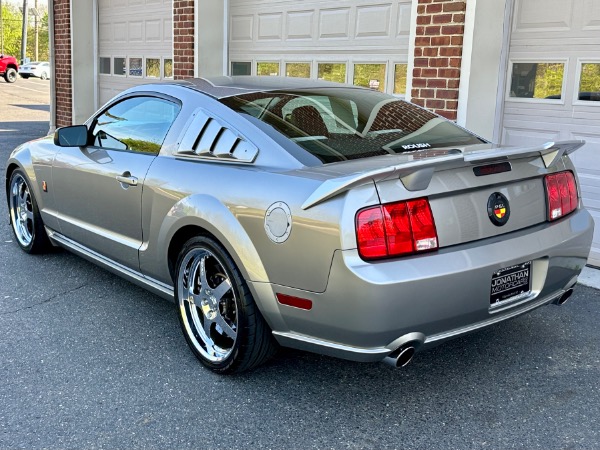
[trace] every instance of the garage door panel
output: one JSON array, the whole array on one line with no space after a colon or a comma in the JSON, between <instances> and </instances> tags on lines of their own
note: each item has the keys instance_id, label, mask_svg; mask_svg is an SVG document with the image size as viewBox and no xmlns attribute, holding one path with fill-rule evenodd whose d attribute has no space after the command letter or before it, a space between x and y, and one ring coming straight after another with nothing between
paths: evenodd
<instances>
[{"instance_id":1,"label":"garage door panel","mask_svg":"<svg viewBox=\"0 0 600 450\"><path fill-rule=\"evenodd\" d=\"M398 12L397 16L398 18L397 22L396 35L398 37L403 37L408 38L410 33L411 15L412 14L411 10L412 6L410 2L398 4Z\"/></svg>"},{"instance_id":2,"label":"garage door panel","mask_svg":"<svg viewBox=\"0 0 600 450\"><path fill-rule=\"evenodd\" d=\"M515 5L516 17L514 23L514 31L533 31L537 32L546 31L563 31L571 29L573 2L568 0L543 0L543 7L540 8L542 1L521 0L517 0Z\"/></svg>"},{"instance_id":3,"label":"garage door panel","mask_svg":"<svg viewBox=\"0 0 600 450\"><path fill-rule=\"evenodd\" d=\"M570 138L577 140L583 140L587 142L582 148L573 153L572 158L577 167L580 174L584 174L597 185L600 193L600 166L598 163L598 157L600 154L600 130L598 130L598 134L594 135L587 133L583 134L573 133ZM598 199L600 202L600 195Z\"/></svg>"},{"instance_id":4,"label":"garage door panel","mask_svg":"<svg viewBox=\"0 0 600 450\"><path fill-rule=\"evenodd\" d=\"M256 74L260 72L273 74L318 77L349 82L356 80L364 85L372 79L380 85L382 90L391 93L396 89L394 78L396 71L401 77L402 68L408 60L412 0L371 1L355 0L298 1L294 0L271 1L265 0L231 0L229 20L229 68L235 67L235 74ZM310 64L310 70L285 69L295 63ZM267 63L279 65L279 71L264 69ZM378 66L368 67L363 64L372 64Z\"/></svg>"},{"instance_id":5,"label":"garage door panel","mask_svg":"<svg viewBox=\"0 0 600 450\"><path fill-rule=\"evenodd\" d=\"M287 13L286 18L287 30L286 39L291 40L299 39L304 40L313 38L313 28L315 12L313 11L294 11Z\"/></svg>"},{"instance_id":6,"label":"garage door panel","mask_svg":"<svg viewBox=\"0 0 600 450\"><path fill-rule=\"evenodd\" d=\"M144 35L143 31L144 27L144 21L140 20L141 21L130 21L128 25L128 29L129 35L128 34L129 42L134 43L143 43L144 39Z\"/></svg>"},{"instance_id":7,"label":"garage door panel","mask_svg":"<svg viewBox=\"0 0 600 450\"><path fill-rule=\"evenodd\" d=\"M283 13L269 13L267 14L258 14L258 39L263 41L268 40L283 40L282 30L283 32Z\"/></svg>"},{"instance_id":8,"label":"garage door panel","mask_svg":"<svg viewBox=\"0 0 600 450\"><path fill-rule=\"evenodd\" d=\"M128 35L127 30L127 22L115 22L112 27L113 31L113 37L112 42L118 44L127 43L127 39ZM110 40L101 39L101 42L110 42Z\"/></svg>"},{"instance_id":9,"label":"garage door panel","mask_svg":"<svg viewBox=\"0 0 600 450\"><path fill-rule=\"evenodd\" d=\"M349 39L350 17L350 8L335 8L333 9L322 9L319 13L319 30L318 37L323 40L332 39Z\"/></svg>"},{"instance_id":10,"label":"garage door panel","mask_svg":"<svg viewBox=\"0 0 600 450\"><path fill-rule=\"evenodd\" d=\"M528 146L532 146L545 143L551 141L555 141L560 139L560 133L553 132L548 129L542 129L536 130L529 128L516 128L504 127L503 140L504 144L515 146L519 145Z\"/></svg>"},{"instance_id":11,"label":"garage door panel","mask_svg":"<svg viewBox=\"0 0 600 450\"><path fill-rule=\"evenodd\" d=\"M144 24L145 32L145 42L160 42L162 38L161 27L161 20L146 20Z\"/></svg>"},{"instance_id":12,"label":"garage door panel","mask_svg":"<svg viewBox=\"0 0 600 450\"><path fill-rule=\"evenodd\" d=\"M528 63L564 62L562 101L541 95L539 99L524 99L504 98L504 114L502 118L502 138L504 143L514 145L528 145L557 140L580 139L586 141L586 145L571 155L578 172L583 203L597 222L593 246L589 262L600 267L600 102L582 103L579 99L579 66L584 61L600 61L600 2L596 0L516 0L515 5L509 53L509 62L524 61ZM532 84L522 84L522 79L516 78L520 86L525 86L524 92L530 94ZM534 91L538 89L537 75L528 82L535 83ZM512 78L509 63L508 84L510 89ZM544 76L551 81L547 71Z\"/></svg>"},{"instance_id":13,"label":"garage door panel","mask_svg":"<svg viewBox=\"0 0 600 450\"><path fill-rule=\"evenodd\" d=\"M600 30L600 3L596 0L583 0L584 6L584 18L583 31L596 31Z\"/></svg>"},{"instance_id":14,"label":"garage door panel","mask_svg":"<svg viewBox=\"0 0 600 450\"><path fill-rule=\"evenodd\" d=\"M392 5L390 4L384 5L363 6L357 8L355 38L369 38L378 37L389 38L390 36L391 22L391 13Z\"/></svg>"},{"instance_id":15,"label":"garage door panel","mask_svg":"<svg viewBox=\"0 0 600 450\"><path fill-rule=\"evenodd\" d=\"M253 29L254 25L253 23L254 19L254 15L240 15L236 16L232 16L230 20L231 21L230 32L230 40L232 43L247 42L252 42Z\"/></svg>"},{"instance_id":16,"label":"garage door panel","mask_svg":"<svg viewBox=\"0 0 600 450\"><path fill-rule=\"evenodd\" d=\"M537 109L535 106L525 106L522 104L506 103L505 114L507 118L511 118L520 117L518 119L533 123L543 118L543 123L563 123L566 121L570 121L572 117L572 113L563 107L557 108L543 108L541 104Z\"/></svg>"},{"instance_id":17,"label":"garage door panel","mask_svg":"<svg viewBox=\"0 0 600 450\"><path fill-rule=\"evenodd\" d=\"M99 103L102 104L120 92L133 86L157 81L169 74L169 70L165 71L166 62L172 62L172 17L173 11L172 0L98 0L98 57L107 64L98 65L105 69L98 77L98 93ZM124 69L122 61L126 61Z\"/></svg>"}]
</instances>

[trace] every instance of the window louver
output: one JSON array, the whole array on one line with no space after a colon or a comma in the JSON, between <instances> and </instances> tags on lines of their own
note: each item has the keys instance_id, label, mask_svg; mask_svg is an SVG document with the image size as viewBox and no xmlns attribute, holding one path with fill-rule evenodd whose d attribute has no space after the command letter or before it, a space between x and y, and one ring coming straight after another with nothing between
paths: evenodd
<instances>
[{"instance_id":1,"label":"window louver","mask_svg":"<svg viewBox=\"0 0 600 450\"><path fill-rule=\"evenodd\" d=\"M224 160L248 163L252 163L255 159L258 153L258 149L230 128L218 120L211 117L203 111L197 111L189 126L179 147L179 154L191 156L193 155L203 159Z\"/></svg>"}]
</instances>

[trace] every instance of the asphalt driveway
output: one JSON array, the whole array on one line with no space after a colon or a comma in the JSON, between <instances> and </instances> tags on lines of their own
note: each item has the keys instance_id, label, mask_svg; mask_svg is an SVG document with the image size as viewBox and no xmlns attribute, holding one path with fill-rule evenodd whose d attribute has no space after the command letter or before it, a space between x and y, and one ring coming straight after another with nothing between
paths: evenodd
<instances>
[{"instance_id":1,"label":"asphalt driveway","mask_svg":"<svg viewBox=\"0 0 600 450\"><path fill-rule=\"evenodd\" d=\"M579 286L571 301L562 307L550 306L418 355L410 366L398 371L381 364L359 364L292 350L281 351L275 359L252 373L224 378L205 371L189 351L181 333L173 305L64 251L41 256L28 256L19 250L10 230L4 196L0 202L0 329L0 448L413 448L433 449L466 448L588 449L600 447L600 295L595 289ZM4 180L4 165L11 149L19 143L44 134L48 128L48 84L29 79L10 85L0 81L0 171Z\"/></svg>"}]
</instances>

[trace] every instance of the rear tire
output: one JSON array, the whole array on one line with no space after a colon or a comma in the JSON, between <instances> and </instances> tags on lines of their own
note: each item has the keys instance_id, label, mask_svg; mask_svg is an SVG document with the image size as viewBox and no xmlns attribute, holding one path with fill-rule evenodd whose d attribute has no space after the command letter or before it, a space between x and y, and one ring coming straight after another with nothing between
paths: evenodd
<instances>
[{"instance_id":1,"label":"rear tire","mask_svg":"<svg viewBox=\"0 0 600 450\"><path fill-rule=\"evenodd\" d=\"M45 252L52 247L47 235L33 192L27 179L23 171L17 168L12 174L10 178L8 195L11 226L18 244L25 252L32 254Z\"/></svg>"},{"instance_id":2,"label":"rear tire","mask_svg":"<svg viewBox=\"0 0 600 450\"><path fill-rule=\"evenodd\" d=\"M14 83L17 79L17 71L13 68L7 68L4 77L6 82L10 83Z\"/></svg>"},{"instance_id":3,"label":"rear tire","mask_svg":"<svg viewBox=\"0 0 600 450\"><path fill-rule=\"evenodd\" d=\"M193 353L206 367L219 374L237 373L252 369L263 363L275 353L277 345L267 324L257 307L246 283L232 259L218 242L206 236L198 236L187 241L178 256L175 289L175 295L180 323L187 342Z\"/></svg>"},{"instance_id":4,"label":"rear tire","mask_svg":"<svg viewBox=\"0 0 600 450\"><path fill-rule=\"evenodd\" d=\"M42 72L40 76L40 79L43 80L47 80L48 76L47 78L47 74L46 72Z\"/></svg>"}]
</instances>

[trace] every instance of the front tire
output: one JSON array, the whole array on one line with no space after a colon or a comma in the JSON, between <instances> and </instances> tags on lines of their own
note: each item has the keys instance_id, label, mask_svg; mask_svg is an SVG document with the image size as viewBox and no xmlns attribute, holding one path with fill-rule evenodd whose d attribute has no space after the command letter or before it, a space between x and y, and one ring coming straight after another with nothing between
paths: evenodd
<instances>
[{"instance_id":1,"label":"front tire","mask_svg":"<svg viewBox=\"0 0 600 450\"><path fill-rule=\"evenodd\" d=\"M187 342L195 356L207 367L216 373L225 374L241 372L255 368L273 355L276 349L276 344L269 328L257 307L247 286L233 260L219 243L207 236L198 236L187 241L178 257L175 288L175 295L180 323Z\"/></svg>"},{"instance_id":2,"label":"front tire","mask_svg":"<svg viewBox=\"0 0 600 450\"><path fill-rule=\"evenodd\" d=\"M6 82L10 83L14 83L17 79L17 71L13 68L7 68L4 77Z\"/></svg>"},{"instance_id":3,"label":"front tire","mask_svg":"<svg viewBox=\"0 0 600 450\"><path fill-rule=\"evenodd\" d=\"M19 246L26 252L32 254L45 252L52 246L46 233L36 200L25 175L19 168L12 173L9 184L9 189L8 193L10 218L13 232Z\"/></svg>"}]
</instances>

